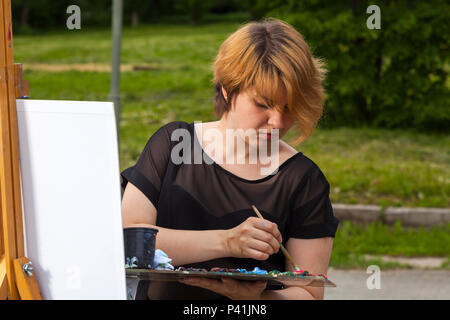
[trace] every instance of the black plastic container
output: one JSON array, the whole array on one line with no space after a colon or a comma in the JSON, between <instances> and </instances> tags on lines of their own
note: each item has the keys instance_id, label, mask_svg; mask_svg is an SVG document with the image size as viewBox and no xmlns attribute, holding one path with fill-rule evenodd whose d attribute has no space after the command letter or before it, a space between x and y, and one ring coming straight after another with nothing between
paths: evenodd
<instances>
[{"instance_id":1,"label":"black plastic container","mask_svg":"<svg viewBox=\"0 0 450 320\"><path fill-rule=\"evenodd\" d=\"M126 267L131 268L148 269L152 269L155 251L156 233L157 235L158 230L153 228L139 227L133 227L129 228L124 228L124 237L125 259Z\"/></svg>"}]
</instances>

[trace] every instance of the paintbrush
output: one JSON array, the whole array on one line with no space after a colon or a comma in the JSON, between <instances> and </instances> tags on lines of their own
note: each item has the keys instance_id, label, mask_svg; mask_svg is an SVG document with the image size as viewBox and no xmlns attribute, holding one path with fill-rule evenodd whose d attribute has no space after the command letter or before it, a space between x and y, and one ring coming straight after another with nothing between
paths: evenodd
<instances>
[{"instance_id":1,"label":"paintbrush","mask_svg":"<svg viewBox=\"0 0 450 320\"><path fill-rule=\"evenodd\" d=\"M280 243L280 247L283 253L290 262L296 271L300 271L300 269L293 260L292 258L281 242ZM259 218L264 219L263 217L257 208L253 205L252 206L252 207L255 212Z\"/></svg>"}]
</instances>

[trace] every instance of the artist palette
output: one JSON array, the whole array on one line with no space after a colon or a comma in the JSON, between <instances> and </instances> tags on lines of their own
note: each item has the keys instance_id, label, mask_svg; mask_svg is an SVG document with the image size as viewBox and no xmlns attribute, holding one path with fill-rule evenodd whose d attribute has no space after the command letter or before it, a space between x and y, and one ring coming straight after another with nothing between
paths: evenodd
<instances>
[{"instance_id":1,"label":"artist palette","mask_svg":"<svg viewBox=\"0 0 450 320\"><path fill-rule=\"evenodd\" d=\"M273 286L278 286L282 285L283 287L292 286L307 287L305 286L318 287L336 287L336 285L325 277L321 275L305 275L293 273L263 274L246 273L240 272L203 271L181 270L163 270L141 269L126 269L126 275L129 277L136 277L140 280L167 281L178 281L190 277L197 277L214 279L229 278L244 281L267 281L268 287Z\"/></svg>"}]
</instances>

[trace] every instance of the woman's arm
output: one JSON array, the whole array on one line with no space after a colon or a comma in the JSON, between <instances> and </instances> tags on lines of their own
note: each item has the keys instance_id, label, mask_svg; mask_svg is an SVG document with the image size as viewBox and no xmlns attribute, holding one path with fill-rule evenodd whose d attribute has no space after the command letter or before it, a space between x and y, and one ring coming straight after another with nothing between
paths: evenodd
<instances>
[{"instance_id":1,"label":"woman's arm","mask_svg":"<svg viewBox=\"0 0 450 320\"><path fill-rule=\"evenodd\" d=\"M158 229L155 247L164 251L172 260L172 264L175 266L210 260L221 257L224 255L222 234L219 230L197 231L175 230L155 226L157 210L148 198L135 186L129 182L125 189L122 201L122 220L124 228L131 227L149 227Z\"/></svg>"},{"instance_id":2,"label":"woman's arm","mask_svg":"<svg viewBox=\"0 0 450 320\"><path fill-rule=\"evenodd\" d=\"M324 298L324 287L291 287L280 290L264 290L266 283L256 282L240 281L224 278L220 280L201 278L187 278L182 283L201 287L218 293L226 296L234 300L300 300L310 300L315 299L320 300ZM328 238L308 239L289 239L286 245L287 249L297 265L301 265L302 269L307 270L312 274L326 274L331 253L333 238L327 237ZM292 272L295 269L286 260L287 269Z\"/></svg>"},{"instance_id":3,"label":"woman's arm","mask_svg":"<svg viewBox=\"0 0 450 320\"><path fill-rule=\"evenodd\" d=\"M228 230L212 230L198 231L169 229L155 226L157 210L148 198L133 184L128 183L123 195L122 206L123 228L135 226L150 227L158 229L155 247L162 250L172 259L172 264L176 266L211 260L224 257L231 257L252 258L265 261L271 254L278 252L281 235L276 225L268 220L261 220L255 217L248 219L236 227Z\"/></svg>"},{"instance_id":4,"label":"woman's arm","mask_svg":"<svg viewBox=\"0 0 450 320\"><path fill-rule=\"evenodd\" d=\"M292 238L287 241L286 248L295 262L302 270L306 270L310 273L315 275L327 273L329 261L331 254L334 239L331 237L324 237L326 238L308 239L298 239ZM267 290L262 293L261 299L315 299L322 300L324 297L324 287L291 287L283 290ZM294 272L295 270L288 260L286 259L287 272L288 271Z\"/></svg>"}]
</instances>

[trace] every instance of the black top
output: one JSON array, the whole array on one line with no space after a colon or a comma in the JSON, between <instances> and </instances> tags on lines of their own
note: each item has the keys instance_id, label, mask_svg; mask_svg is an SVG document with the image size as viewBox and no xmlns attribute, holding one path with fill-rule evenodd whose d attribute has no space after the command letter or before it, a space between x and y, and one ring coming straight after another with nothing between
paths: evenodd
<instances>
[{"instance_id":1,"label":"black top","mask_svg":"<svg viewBox=\"0 0 450 320\"><path fill-rule=\"evenodd\" d=\"M289 238L301 238L306 239L326 237L334 237L339 221L334 215L329 196L329 185L323 173L315 163L300 152L297 153L281 164L275 174L256 180L247 180L237 176L223 168L204 153L194 130L194 122L189 124L181 121L174 121L163 126L151 136L136 164L121 173L123 189L129 181L144 193L157 209L156 225L165 228L185 230L199 230L230 229L242 223L250 216L256 216L250 205L255 205L265 219L276 223L282 235L284 246ZM150 298L155 299L219 299L225 297L208 290L175 282L155 282L150 285ZM244 258L223 258L183 266L209 269L213 267L254 269L257 265L260 269L285 271L285 258L281 250L264 261ZM179 155L189 160L176 165L171 160L171 153L174 146ZM194 143L199 148L206 159L199 164L194 163ZM176 129L185 129L181 137L171 139L172 133ZM181 147L182 143L186 149L186 155Z\"/></svg>"}]
</instances>

